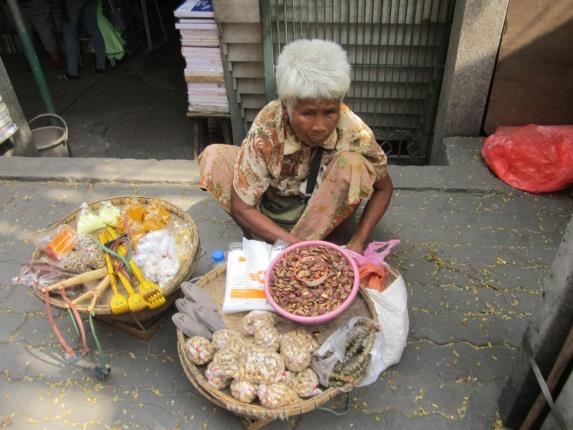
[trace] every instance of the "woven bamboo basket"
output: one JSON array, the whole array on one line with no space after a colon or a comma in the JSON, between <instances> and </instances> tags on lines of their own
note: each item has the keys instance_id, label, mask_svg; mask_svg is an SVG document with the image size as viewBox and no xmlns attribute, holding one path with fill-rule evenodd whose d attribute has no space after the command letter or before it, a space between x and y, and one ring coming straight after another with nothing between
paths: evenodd
<instances>
[{"instance_id":1,"label":"woven bamboo basket","mask_svg":"<svg viewBox=\"0 0 573 430\"><path fill-rule=\"evenodd\" d=\"M196 266L198 253L200 247L198 229L190 215L171 203L160 199L142 196L122 196L96 201L88 204L89 208L97 212L102 202L109 201L115 206L120 207L124 205L128 199L137 200L144 205L155 201L160 203L179 221L189 227L192 233L191 238L190 252L174 278L162 289L166 298L166 303L160 307L152 310L148 309L136 313L112 314L109 302L111 295L111 289L109 289L94 309L95 314L102 319L125 322L133 322L134 318L140 322L146 322L163 313L176 299L180 283L190 278ZM53 227L63 224L75 225L81 209L77 208L55 223ZM51 296L50 301L51 305L57 308L64 309L68 307L62 299L56 296ZM80 313L87 313L89 302L77 304L77 308ZM32 255L32 262L41 258L42 252L37 248ZM38 289L34 289L35 294L44 301L43 293Z\"/></svg>"},{"instance_id":2,"label":"woven bamboo basket","mask_svg":"<svg viewBox=\"0 0 573 430\"><path fill-rule=\"evenodd\" d=\"M215 404L241 417L246 428L250 430L258 429L277 419L286 419L292 416L297 416L309 412L331 400L343 392L338 388L328 388L318 395L286 407L274 409L266 408L257 403L249 404L240 402L231 396L228 390L218 390L208 383L204 375L204 366L198 367L189 360L185 351L186 336L179 330L177 332L178 354L185 373L191 383L202 395ZM362 316L378 321L374 305L366 292L361 287L359 293L351 306L339 317L330 323L319 326L312 327L312 332L316 339L321 343L334 331L353 317ZM223 264L203 276L196 285L204 289L214 300L220 308L224 295L226 269ZM240 330L241 320L246 313L223 315L223 320L229 328ZM277 329L283 333L299 326L294 323L281 318L281 322L277 325Z\"/></svg>"}]
</instances>

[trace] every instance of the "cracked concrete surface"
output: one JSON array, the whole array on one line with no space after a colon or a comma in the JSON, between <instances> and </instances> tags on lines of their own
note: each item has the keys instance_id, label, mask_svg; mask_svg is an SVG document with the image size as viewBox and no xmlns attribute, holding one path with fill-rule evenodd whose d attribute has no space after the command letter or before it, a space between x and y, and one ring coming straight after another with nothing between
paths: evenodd
<instances>
[{"instance_id":1,"label":"cracked concrete surface","mask_svg":"<svg viewBox=\"0 0 573 430\"><path fill-rule=\"evenodd\" d=\"M351 412L339 418L319 409L304 415L297 428L366 429L500 429L497 419L497 397L508 373L522 334L542 292L543 282L573 208L573 202L568 192L539 196L522 193L503 186L483 190L412 189L409 178L396 180L396 191L389 211L373 236L379 241L398 237L403 241L389 261L401 270L407 282L411 327L408 342L401 362L384 373L377 383L351 392ZM10 279L18 273L20 265L28 261L33 250L29 236L77 207L84 200L92 201L116 195L144 194L168 199L190 213L199 226L201 242L207 253L242 237L238 228L210 197L192 185L168 184L3 181L0 191L0 357L0 428L29 429L151 429L242 428L239 419L203 398L188 382L178 361L174 328L168 320L150 342L139 341L101 322L96 323L113 369L108 381L97 381L89 369L63 364L59 345L45 320L43 304L24 287L10 285ZM67 337L74 338L73 329L65 313L56 319ZM434 170L422 167L415 171L420 184L427 184ZM195 275L204 274L211 267L207 256L200 259ZM288 429L297 422L274 422L268 429ZM403 178L410 168L395 168L395 178ZM343 400L338 397L330 404L341 408ZM481 176L490 175L482 165Z\"/></svg>"}]
</instances>

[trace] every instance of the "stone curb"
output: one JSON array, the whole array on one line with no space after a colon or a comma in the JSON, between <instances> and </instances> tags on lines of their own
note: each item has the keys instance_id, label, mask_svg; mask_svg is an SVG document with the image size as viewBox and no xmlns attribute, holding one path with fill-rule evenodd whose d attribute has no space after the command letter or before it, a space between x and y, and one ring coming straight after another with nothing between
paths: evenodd
<instances>
[{"instance_id":1,"label":"stone curb","mask_svg":"<svg viewBox=\"0 0 573 430\"><path fill-rule=\"evenodd\" d=\"M19 157L0 157L0 180L6 180L28 182L78 182L146 184L170 184L197 187L199 179L198 161L186 160L146 160L103 158L41 158ZM479 156L482 140L478 138L449 138L445 140L447 161L451 164L447 166L390 166L390 172L396 189L409 190L438 190L454 192L510 192L511 188L500 181L491 174Z\"/></svg>"}]
</instances>

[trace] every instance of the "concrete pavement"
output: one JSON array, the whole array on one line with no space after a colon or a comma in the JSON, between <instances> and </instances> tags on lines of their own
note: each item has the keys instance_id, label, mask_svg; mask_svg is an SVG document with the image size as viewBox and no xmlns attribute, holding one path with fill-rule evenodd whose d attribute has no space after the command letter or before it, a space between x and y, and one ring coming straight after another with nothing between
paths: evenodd
<instances>
[{"instance_id":1,"label":"concrete pavement","mask_svg":"<svg viewBox=\"0 0 573 430\"><path fill-rule=\"evenodd\" d=\"M401 239L402 243L389 260L403 272L408 288L411 325L409 340L401 362L383 374L376 384L352 392L352 407L349 414L339 418L320 410L304 415L297 429L369 429L485 429L500 428L496 421L497 397L508 374L523 331L539 299L542 283L573 208L570 192L538 196L513 190L493 177L478 158L479 140L455 139L447 141L450 166L390 167L396 190L388 213L376 230L374 240ZM20 265L28 261L33 249L28 236L56 220L83 202L119 195L142 194L165 198L189 212L198 224L202 244L207 253L241 237L240 231L211 198L197 188L196 164L188 161L97 159L37 159L1 158L0 272L0 428L19 429L177 429L241 429L240 420L202 398L186 379L177 357L174 326L168 321L149 343L138 340L102 323L97 324L105 348L110 354L113 372L105 383L95 379L90 371L62 365L58 357L62 352L47 323L42 303L25 287L10 285L10 279L18 273ZM205 274L211 264L205 256L199 262L195 275ZM73 329L64 313L57 320L69 337ZM274 422L268 429L290 429L289 422Z\"/></svg>"}]
</instances>

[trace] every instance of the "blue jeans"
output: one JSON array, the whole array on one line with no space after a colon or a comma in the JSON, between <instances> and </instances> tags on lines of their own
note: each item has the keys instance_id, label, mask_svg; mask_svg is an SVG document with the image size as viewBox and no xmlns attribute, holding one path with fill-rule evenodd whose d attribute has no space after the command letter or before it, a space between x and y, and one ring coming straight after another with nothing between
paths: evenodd
<instances>
[{"instance_id":1,"label":"blue jeans","mask_svg":"<svg viewBox=\"0 0 573 430\"><path fill-rule=\"evenodd\" d=\"M67 74L74 76L78 75L78 29L80 17L95 49L97 69L105 69L106 64L105 49L105 44L97 23L97 0L66 0L66 5L68 13L68 21L63 21L63 28L66 53L67 67Z\"/></svg>"}]
</instances>

